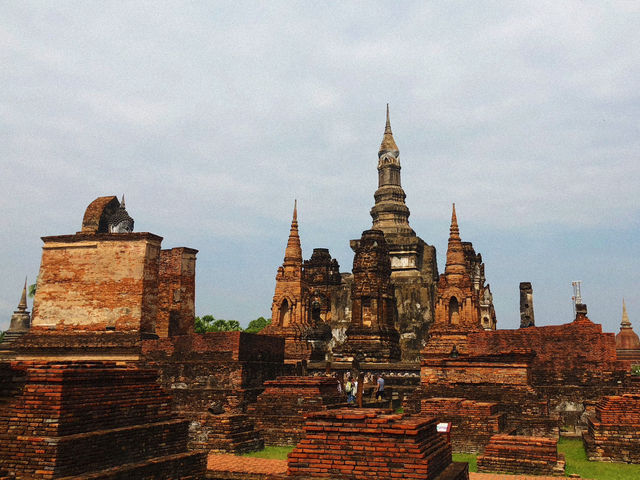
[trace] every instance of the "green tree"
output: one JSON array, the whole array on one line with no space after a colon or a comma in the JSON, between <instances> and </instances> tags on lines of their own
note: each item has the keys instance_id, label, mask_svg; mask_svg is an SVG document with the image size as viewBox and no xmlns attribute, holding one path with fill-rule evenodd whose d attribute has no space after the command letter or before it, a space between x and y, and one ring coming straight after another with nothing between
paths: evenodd
<instances>
[{"instance_id":1,"label":"green tree","mask_svg":"<svg viewBox=\"0 0 640 480\"><path fill-rule=\"evenodd\" d=\"M243 331L238 321L234 320L215 319L212 315L205 315L202 317L195 317L194 329L196 333L221 332L234 331Z\"/></svg>"},{"instance_id":2,"label":"green tree","mask_svg":"<svg viewBox=\"0 0 640 480\"><path fill-rule=\"evenodd\" d=\"M248 326L245 330L245 332L252 333L257 333L264 329L267 326L271 324L271 318L267 319L260 317L251 321Z\"/></svg>"},{"instance_id":3,"label":"green tree","mask_svg":"<svg viewBox=\"0 0 640 480\"><path fill-rule=\"evenodd\" d=\"M36 288L37 284L35 283L30 285L29 284L27 291L28 289L28 294L29 298L33 298L35 296L36 292Z\"/></svg>"},{"instance_id":4,"label":"green tree","mask_svg":"<svg viewBox=\"0 0 640 480\"><path fill-rule=\"evenodd\" d=\"M4 331L0 331L0 344L4 339L5 333Z\"/></svg>"},{"instance_id":5,"label":"green tree","mask_svg":"<svg viewBox=\"0 0 640 480\"><path fill-rule=\"evenodd\" d=\"M195 333L205 333L209 332L214 331L212 325L215 321L215 318L211 315L205 315L202 317L195 316L195 320L194 329Z\"/></svg>"}]
</instances>

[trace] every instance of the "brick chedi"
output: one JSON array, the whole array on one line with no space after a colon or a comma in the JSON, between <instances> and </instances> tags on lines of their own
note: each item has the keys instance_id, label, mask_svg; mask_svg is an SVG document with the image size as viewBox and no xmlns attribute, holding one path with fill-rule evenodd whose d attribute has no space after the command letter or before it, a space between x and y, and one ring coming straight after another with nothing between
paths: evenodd
<instances>
[{"instance_id":1,"label":"brick chedi","mask_svg":"<svg viewBox=\"0 0 640 480\"><path fill-rule=\"evenodd\" d=\"M588 418L588 431L583 433L583 437L589 460L640 463L640 394L626 394L618 396L606 396L597 403L595 418Z\"/></svg>"},{"instance_id":2,"label":"brick chedi","mask_svg":"<svg viewBox=\"0 0 640 480\"><path fill-rule=\"evenodd\" d=\"M557 439L523 436L496 435L491 438L482 455L478 456L477 463L479 472L495 472L515 474L540 475L564 475L565 460L557 451Z\"/></svg>"},{"instance_id":3,"label":"brick chedi","mask_svg":"<svg viewBox=\"0 0 640 480\"><path fill-rule=\"evenodd\" d=\"M249 407L248 412L253 418L266 444L287 446L296 444L302 439L306 413L321 411L344 404L344 398L338 391L338 381L335 377L313 376L304 377L286 376L264 382L265 390L258 398L256 403Z\"/></svg>"},{"instance_id":4,"label":"brick chedi","mask_svg":"<svg viewBox=\"0 0 640 480\"><path fill-rule=\"evenodd\" d=\"M31 323L31 317L27 309L27 282L25 278L25 281L19 303L17 309L11 317L9 329L5 332L3 340L3 347L5 347L12 342L29 331Z\"/></svg>"},{"instance_id":5,"label":"brick chedi","mask_svg":"<svg viewBox=\"0 0 640 480\"><path fill-rule=\"evenodd\" d=\"M309 329L308 313L309 293L308 286L303 276L303 263L302 252L298 230L297 211L297 205L294 205L293 217L283 263L278 269L276 277L276 285L272 305L272 323L261 331L261 334L282 336L285 340L285 358L288 363L309 359L312 350L306 340L306 334Z\"/></svg>"},{"instance_id":6,"label":"brick chedi","mask_svg":"<svg viewBox=\"0 0 640 480\"><path fill-rule=\"evenodd\" d=\"M431 338L425 348L430 354L448 354L453 351L460 353L466 353L467 335L472 332L478 332L484 329L495 329L495 316L488 286L484 286L484 267L481 262L481 257L475 254L470 243L463 243L460 238L455 206L453 206L445 270L439 277L435 310L435 322L431 329ZM481 312L481 301L488 293L488 304L486 313ZM485 318L484 324L480 319Z\"/></svg>"},{"instance_id":7,"label":"brick chedi","mask_svg":"<svg viewBox=\"0 0 640 480\"><path fill-rule=\"evenodd\" d=\"M206 462L206 452L187 452L188 422L177 418L171 413L170 398L157 384L155 371L124 367L104 362L23 362L11 364L11 376L0 376L0 396L13 389L13 394L0 404L0 468L13 478L26 480L63 478L68 479L124 480L129 478L199 480L203 478Z\"/></svg>"},{"instance_id":8,"label":"brick chedi","mask_svg":"<svg viewBox=\"0 0 640 480\"><path fill-rule=\"evenodd\" d=\"M379 230L368 230L363 233L356 250L353 263L352 308L352 320L346 332L347 340L334 350L334 359L338 361L351 361L359 356L359 361L374 362L384 362L400 359L399 337L395 325L395 302L390 279L391 270L387 244L383 232Z\"/></svg>"},{"instance_id":9,"label":"brick chedi","mask_svg":"<svg viewBox=\"0 0 640 480\"><path fill-rule=\"evenodd\" d=\"M192 333L195 301L195 259L197 250L186 248L161 250L162 237L147 232L133 233L133 220L116 196L96 198L86 209L81 230L77 234L42 237L44 243L30 330L11 345L16 358L28 359L45 357L95 359L134 360L138 358L142 339Z\"/></svg>"},{"instance_id":10,"label":"brick chedi","mask_svg":"<svg viewBox=\"0 0 640 480\"><path fill-rule=\"evenodd\" d=\"M420 480L459 480L468 479L468 465L463 463L453 463L451 459L451 448L444 436L436 434L436 420L409 416L405 414L391 414L385 411L368 409L344 409L309 414L304 428L305 436L289 455L288 478L324 478L358 480L369 478L384 479L400 478Z\"/></svg>"},{"instance_id":11,"label":"brick chedi","mask_svg":"<svg viewBox=\"0 0 640 480\"><path fill-rule=\"evenodd\" d=\"M623 298L623 304L622 319L619 333L616 336L616 349L618 358L632 365L640 364L640 340L638 336L634 331L628 316L625 303Z\"/></svg>"},{"instance_id":12,"label":"brick chedi","mask_svg":"<svg viewBox=\"0 0 640 480\"><path fill-rule=\"evenodd\" d=\"M419 358L419 352L433 318L433 309L435 293L435 284L438 276L435 247L429 245L416 234L409 224L410 211L405 202L406 195L401 184L401 167L399 159L399 150L392 134L388 104L385 129L378 155L378 188L374 193L375 203L370 212L373 222L372 229L383 231L388 248L391 266L391 280L394 291L397 314L395 327L401 335L402 360L415 361ZM352 249L356 250L357 240L351 242Z\"/></svg>"}]
</instances>

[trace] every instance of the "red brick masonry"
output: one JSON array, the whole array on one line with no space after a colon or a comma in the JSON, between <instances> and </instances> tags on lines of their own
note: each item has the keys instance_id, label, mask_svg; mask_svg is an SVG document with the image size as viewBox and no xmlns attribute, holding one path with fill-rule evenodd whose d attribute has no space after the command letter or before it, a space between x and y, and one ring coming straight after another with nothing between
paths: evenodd
<instances>
[{"instance_id":1,"label":"red brick masonry","mask_svg":"<svg viewBox=\"0 0 640 480\"><path fill-rule=\"evenodd\" d=\"M170 398L157 384L155 371L123 367L108 362L21 362L10 365L13 376L2 375L0 379L0 393L4 397L0 403L0 471L5 471L20 479L90 478L104 480L139 478L195 480L203 478L206 456L203 452L187 452L188 422L177 418L171 413ZM1 364L5 373L7 364Z\"/></svg>"},{"instance_id":2,"label":"red brick masonry","mask_svg":"<svg viewBox=\"0 0 640 480\"><path fill-rule=\"evenodd\" d=\"M248 412L255 419L256 427L260 430L266 444L271 445L294 445L300 441L303 436L304 417L305 413L321 411L344 402L344 398L338 391L338 380L332 377L302 377L284 376L264 383L265 391L259 396L256 404L250 406Z\"/></svg>"},{"instance_id":3,"label":"red brick masonry","mask_svg":"<svg viewBox=\"0 0 640 480\"><path fill-rule=\"evenodd\" d=\"M502 435L494 435L486 447L483 455L478 456L477 463L479 472L490 472L513 473L536 475L564 475L564 460L557 452L557 440L548 438Z\"/></svg>"},{"instance_id":4,"label":"red brick masonry","mask_svg":"<svg viewBox=\"0 0 640 480\"><path fill-rule=\"evenodd\" d=\"M596 418L588 420L588 432L584 433L583 437L588 455L590 460L613 461L636 463L640 463L640 394L625 394L620 396L608 396L600 400L596 406Z\"/></svg>"},{"instance_id":5,"label":"red brick masonry","mask_svg":"<svg viewBox=\"0 0 640 480\"><path fill-rule=\"evenodd\" d=\"M438 422L451 422L451 440L453 451L458 452L479 452L489 441L492 436L503 432L505 428L505 414L499 411L497 403L471 401L461 398L433 398L422 400L420 414L427 417L435 417Z\"/></svg>"},{"instance_id":6,"label":"red brick masonry","mask_svg":"<svg viewBox=\"0 0 640 480\"><path fill-rule=\"evenodd\" d=\"M251 457L242 457L226 454L210 454L208 458L208 468L207 479L244 480L249 479L253 480L276 479L282 479L285 477L287 468L287 460L282 460L266 459ZM505 474L483 473L469 473L469 480L557 480L559 477L520 475L516 476Z\"/></svg>"},{"instance_id":7,"label":"red brick masonry","mask_svg":"<svg viewBox=\"0 0 640 480\"><path fill-rule=\"evenodd\" d=\"M314 477L355 480L368 478L387 479L397 478L422 480L441 479L461 480L468 479L468 465L451 462L451 446L436 430L436 420L401 414L392 414L385 410L357 409L341 409L309 414L304 428L306 436L289 455L288 475L303 478Z\"/></svg>"}]
</instances>

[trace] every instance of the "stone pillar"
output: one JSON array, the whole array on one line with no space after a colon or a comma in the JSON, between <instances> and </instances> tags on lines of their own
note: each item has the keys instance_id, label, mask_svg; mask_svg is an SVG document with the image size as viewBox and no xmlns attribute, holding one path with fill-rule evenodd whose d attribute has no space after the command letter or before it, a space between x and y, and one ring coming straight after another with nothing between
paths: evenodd
<instances>
[{"instance_id":1,"label":"stone pillar","mask_svg":"<svg viewBox=\"0 0 640 480\"><path fill-rule=\"evenodd\" d=\"M531 282L521 282L519 286L520 288L520 315L521 319L520 328L523 328L535 326L533 303L533 292Z\"/></svg>"}]
</instances>

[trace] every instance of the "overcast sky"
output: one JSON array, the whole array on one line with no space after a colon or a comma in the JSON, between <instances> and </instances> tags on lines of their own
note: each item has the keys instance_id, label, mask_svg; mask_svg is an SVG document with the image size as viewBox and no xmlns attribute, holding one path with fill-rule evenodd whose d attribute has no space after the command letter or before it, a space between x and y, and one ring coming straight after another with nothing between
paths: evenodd
<instances>
[{"instance_id":1,"label":"overcast sky","mask_svg":"<svg viewBox=\"0 0 640 480\"><path fill-rule=\"evenodd\" d=\"M149 231L164 236L163 247L187 246L198 249L196 311L245 323L259 316L269 317L277 267L282 263L294 201L297 197L303 254L308 259L314 247L327 247L345 271L351 271L353 258L348 242L372 226L369 213L377 183L377 153L384 128L385 103L390 102L392 127L399 150L411 226L424 241L437 247L439 270L443 271L452 201L456 205L462 238L483 254L500 329L519 326L519 281L533 282L536 325L558 324L572 321L571 280L581 280L590 319L617 333L623 296L636 331L640 334L640 7L638 2L231 2L0 2L0 7L0 204L4 218L0 230L0 329L7 328L12 311L16 308L25 274L33 282L40 266L41 236L78 232L86 206L97 196L125 194L136 231Z\"/></svg>"}]
</instances>

